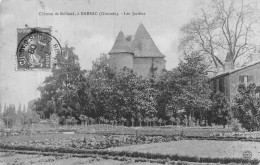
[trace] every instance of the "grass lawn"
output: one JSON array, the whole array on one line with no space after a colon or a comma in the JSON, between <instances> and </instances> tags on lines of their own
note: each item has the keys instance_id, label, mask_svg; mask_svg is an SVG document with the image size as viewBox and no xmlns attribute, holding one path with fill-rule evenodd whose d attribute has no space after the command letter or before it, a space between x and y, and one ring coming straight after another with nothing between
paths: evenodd
<instances>
[{"instance_id":1,"label":"grass lawn","mask_svg":"<svg viewBox=\"0 0 260 165\"><path fill-rule=\"evenodd\" d=\"M170 142L158 143L139 145L128 146L122 147L118 147L109 149L109 150L116 151L126 151L147 152L152 153L169 154L173 155L176 154L184 156L188 155L189 156L205 157L218 158L222 158L226 157L231 158L242 158L243 151L248 150L249 150L253 153L252 159L256 158L256 159L260 160L260 143L254 142L231 141L221 141L199 140L182 140L180 141L174 141Z\"/></svg>"}]
</instances>

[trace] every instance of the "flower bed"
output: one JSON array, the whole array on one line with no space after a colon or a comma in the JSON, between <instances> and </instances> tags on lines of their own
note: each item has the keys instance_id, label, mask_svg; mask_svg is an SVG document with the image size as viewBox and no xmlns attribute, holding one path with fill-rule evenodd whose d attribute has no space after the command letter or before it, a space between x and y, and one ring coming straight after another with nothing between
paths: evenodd
<instances>
[{"instance_id":1,"label":"flower bed","mask_svg":"<svg viewBox=\"0 0 260 165\"><path fill-rule=\"evenodd\" d=\"M155 143L166 144L161 142L167 142L180 140L183 138L179 136L145 136L141 135L137 136L133 135L89 135L85 136L84 133L81 137L77 137L77 133L75 135L65 138L65 136L60 137L56 135L56 138L51 138L52 136L50 134L49 138L41 139L40 138L29 141L25 141L15 142L14 141L3 143L0 142L0 148L7 150L33 151L38 152L48 152L78 154L82 154L86 156L90 154L124 157L130 157L148 159L159 159L176 161L181 160L179 161L197 162L228 163L232 162L239 163L247 163L256 164L260 161L256 160L245 160L241 158L202 158L195 156L186 156L174 154L175 155L168 154L143 152L129 151L115 151L110 148L117 147L146 144ZM197 138L196 136L192 138Z\"/></svg>"}]
</instances>

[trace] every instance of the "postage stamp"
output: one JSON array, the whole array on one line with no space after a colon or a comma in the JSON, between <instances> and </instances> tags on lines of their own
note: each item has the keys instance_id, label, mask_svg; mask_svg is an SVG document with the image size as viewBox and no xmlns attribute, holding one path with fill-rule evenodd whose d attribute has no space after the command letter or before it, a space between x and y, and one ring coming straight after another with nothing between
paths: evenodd
<instances>
[{"instance_id":1,"label":"postage stamp","mask_svg":"<svg viewBox=\"0 0 260 165\"><path fill-rule=\"evenodd\" d=\"M61 46L59 42L55 37L51 35L51 28L25 28L21 29L17 29L17 48L16 52L17 60L17 70L34 70L51 69L52 65L51 61L52 57L54 57L58 54L62 54L62 50Z\"/></svg>"}]
</instances>

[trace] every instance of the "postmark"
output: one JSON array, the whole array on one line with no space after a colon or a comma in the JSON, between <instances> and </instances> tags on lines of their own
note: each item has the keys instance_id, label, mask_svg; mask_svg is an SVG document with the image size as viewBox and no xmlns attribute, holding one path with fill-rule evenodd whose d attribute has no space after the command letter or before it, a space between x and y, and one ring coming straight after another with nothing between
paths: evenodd
<instances>
[{"instance_id":1,"label":"postmark","mask_svg":"<svg viewBox=\"0 0 260 165\"><path fill-rule=\"evenodd\" d=\"M17 62L17 70L34 70L51 69L52 65L51 61L52 57L54 57L59 54L62 54L62 50L61 46L59 42L55 37L51 35L51 28L25 28L23 29L17 29L17 43L18 43L16 52Z\"/></svg>"}]
</instances>

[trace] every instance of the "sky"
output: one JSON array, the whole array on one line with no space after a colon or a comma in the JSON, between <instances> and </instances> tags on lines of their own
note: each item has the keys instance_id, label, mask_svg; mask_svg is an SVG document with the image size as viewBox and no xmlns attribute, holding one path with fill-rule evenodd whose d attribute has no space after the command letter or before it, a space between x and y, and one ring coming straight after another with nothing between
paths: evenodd
<instances>
[{"instance_id":1,"label":"sky","mask_svg":"<svg viewBox=\"0 0 260 165\"><path fill-rule=\"evenodd\" d=\"M189 22L194 13L194 7L204 1L194 0L54 0L2 0L0 3L0 102L2 105L7 104L13 104L18 105L19 103L27 105L28 101L40 96L37 89L42 83L45 77L50 74L50 71L16 71L16 60L15 53L17 46L17 28L24 28L26 23L30 27L52 27L53 31L52 35L56 37L63 46L66 43L75 48L75 53L79 58L80 66L84 69L90 69L92 61L99 57L100 53L108 53L112 47L116 37L121 29L125 35L134 34L140 23L143 23L161 52L165 55L166 65L166 69L171 69L178 64L179 58L177 49L178 41L180 34L180 28L185 24ZM93 12L116 12L120 13L127 12L140 12L146 14L141 16L128 16L124 15L114 16L110 15L106 16L85 16L81 15L77 16L60 15L56 16L44 15L38 13L73 12Z\"/></svg>"}]
</instances>

